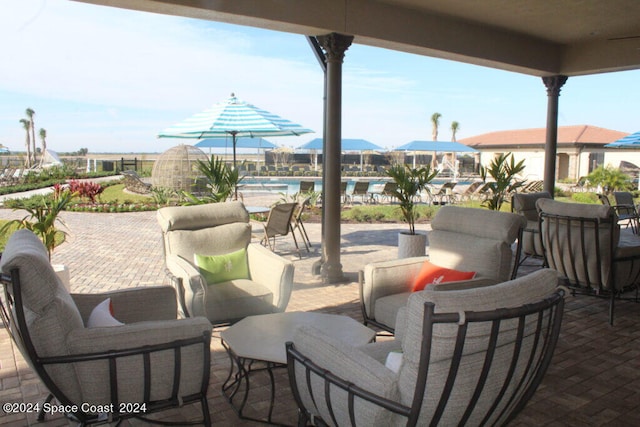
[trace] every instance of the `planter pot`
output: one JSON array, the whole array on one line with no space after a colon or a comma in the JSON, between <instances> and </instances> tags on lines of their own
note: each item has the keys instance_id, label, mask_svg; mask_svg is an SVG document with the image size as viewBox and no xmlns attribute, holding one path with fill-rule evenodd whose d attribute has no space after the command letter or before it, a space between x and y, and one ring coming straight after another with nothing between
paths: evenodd
<instances>
[{"instance_id":1,"label":"planter pot","mask_svg":"<svg viewBox=\"0 0 640 427\"><path fill-rule=\"evenodd\" d=\"M70 291L70 272L68 268L66 265L60 264L52 264L52 267L60 279L67 290L68 291Z\"/></svg>"},{"instance_id":2,"label":"planter pot","mask_svg":"<svg viewBox=\"0 0 640 427\"><path fill-rule=\"evenodd\" d=\"M425 256L426 252L426 244L427 238L426 234L418 233L413 235L405 233L398 233L398 258L407 258L412 257Z\"/></svg>"}]
</instances>

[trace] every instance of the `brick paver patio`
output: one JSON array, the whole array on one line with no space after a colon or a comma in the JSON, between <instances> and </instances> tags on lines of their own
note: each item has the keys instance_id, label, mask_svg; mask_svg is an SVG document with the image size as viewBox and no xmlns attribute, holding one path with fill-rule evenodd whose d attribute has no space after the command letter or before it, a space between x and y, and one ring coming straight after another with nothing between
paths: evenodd
<instances>
[{"instance_id":1,"label":"brick paver patio","mask_svg":"<svg viewBox=\"0 0 640 427\"><path fill-rule=\"evenodd\" d=\"M639 306L629 302L619 302L616 307L616 322L612 328L607 322L607 302L595 298L569 297L561 336L551 368L536 395L512 425L519 426L640 426L640 351ZM119 214L93 214L64 212L63 217L69 229L69 241L55 251L53 262L66 264L70 268L72 277L72 292L97 292L114 289L167 283L164 276L160 231L155 219L155 212ZM342 262L346 280L342 284L324 285L311 272L312 264L319 258L320 224L306 224L314 248L299 260L289 237L277 243L278 252L295 263L295 285L288 311L317 311L342 314L361 320L358 302L357 271L367 263L397 257L396 233L406 227L402 224L342 224ZM0 402L37 402L46 396L46 391L13 346L6 331L0 332ZM211 381L208 396L213 425L224 426L256 425L241 421L219 391L228 373L229 360L220 343L216 329L212 343ZM277 377L276 420L295 425L296 411L288 386L286 372L282 369ZM0 409L0 424L13 426L36 425L58 426L72 424L62 417L48 417L44 423L37 423L33 414L4 414ZM268 404L268 380L266 376L253 378L249 405L251 410L264 410ZM181 421L197 419L199 412L197 405L191 405L157 414L158 419ZM21 214L7 210L0 210L0 218L16 218ZM121 425L144 425L140 421L130 420ZM257 199L246 201L249 205L265 201ZM417 227L424 231L428 230L428 224Z\"/></svg>"}]
</instances>

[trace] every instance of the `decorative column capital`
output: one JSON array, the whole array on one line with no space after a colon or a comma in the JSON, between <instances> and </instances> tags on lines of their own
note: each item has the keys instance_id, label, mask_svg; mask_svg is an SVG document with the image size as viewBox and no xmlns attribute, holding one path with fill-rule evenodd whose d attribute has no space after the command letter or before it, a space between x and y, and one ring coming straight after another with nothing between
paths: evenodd
<instances>
[{"instance_id":1,"label":"decorative column capital","mask_svg":"<svg viewBox=\"0 0 640 427\"><path fill-rule=\"evenodd\" d=\"M346 50L349 48L353 41L354 36L344 35L336 33L331 33L326 35L318 36L317 39L324 50L328 61L335 61L342 62L344 58Z\"/></svg>"},{"instance_id":2,"label":"decorative column capital","mask_svg":"<svg viewBox=\"0 0 640 427\"><path fill-rule=\"evenodd\" d=\"M562 75L555 75L551 76L542 77L543 82L547 88L547 92L548 96L559 97L561 89L566 82L569 77Z\"/></svg>"}]
</instances>

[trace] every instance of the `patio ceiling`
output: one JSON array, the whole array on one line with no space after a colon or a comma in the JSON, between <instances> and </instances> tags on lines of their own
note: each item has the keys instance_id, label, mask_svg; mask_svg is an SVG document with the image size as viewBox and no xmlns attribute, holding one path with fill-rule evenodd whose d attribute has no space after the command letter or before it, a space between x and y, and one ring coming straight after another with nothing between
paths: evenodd
<instances>
[{"instance_id":1,"label":"patio ceiling","mask_svg":"<svg viewBox=\"0 0 640 427\"><path fill-rule=\"evenodd\" d=\"M314 36L334 32L355 36L355 43L363 44L492 67L538 76L563 75L571 76L640 68L640 3L636 0L574 0L552 1L526 0L520 1L498 0L221 0L204 2L200 0L76 0L89 3L238 24Z\"/></svg>"}]
</instances>

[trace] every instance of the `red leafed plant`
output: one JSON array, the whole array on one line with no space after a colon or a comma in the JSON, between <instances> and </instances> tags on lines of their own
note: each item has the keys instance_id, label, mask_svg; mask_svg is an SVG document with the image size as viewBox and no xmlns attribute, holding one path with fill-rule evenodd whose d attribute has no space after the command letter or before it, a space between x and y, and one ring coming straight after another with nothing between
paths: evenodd
<instances>
[{"instance_id":1,"label":"red leafed plant","mask_svg":"<svg viewBox=\"0 0 640 427\"><path fill-rule=\"evenodd\" d=\"M90 199L91 203L96 203L96 197L103 192L103 188L100 184L92 182L72 180L69 183L69 188L72 193L76 193L78 197Z\"/></svg>"}]
</instances>

